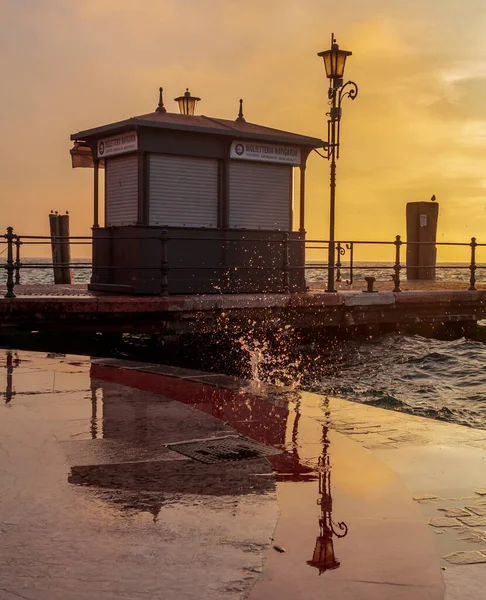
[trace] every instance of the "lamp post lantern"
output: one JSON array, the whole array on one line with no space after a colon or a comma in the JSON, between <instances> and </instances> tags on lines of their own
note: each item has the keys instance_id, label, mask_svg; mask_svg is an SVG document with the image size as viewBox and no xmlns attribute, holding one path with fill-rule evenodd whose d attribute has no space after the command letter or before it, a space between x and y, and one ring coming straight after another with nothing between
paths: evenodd
<instances>
[{"instance_id":1,"label":"lamp post lantern","mask_svg":"<svg viewBox=\"0 0 486 600\"><path fill-rule=\"evenodd\" d=\"M328 96L330 110L327 114L328 118L328 151L327 158L331 161L330 170L330 225L328 259L328 283L326 291L332 293L336 292L335 285L335 203L336 181L336 161L339 157L340 137L340 123L342 114L341 101L346 97L354 100L358 93L358 87L352 80L343 84L344 69L347 57L351 55L351 52L340 49L332 33L331 44L331 49L317 54L323 58L326 74L330 81Z\"/></svg>"}]
</instances>

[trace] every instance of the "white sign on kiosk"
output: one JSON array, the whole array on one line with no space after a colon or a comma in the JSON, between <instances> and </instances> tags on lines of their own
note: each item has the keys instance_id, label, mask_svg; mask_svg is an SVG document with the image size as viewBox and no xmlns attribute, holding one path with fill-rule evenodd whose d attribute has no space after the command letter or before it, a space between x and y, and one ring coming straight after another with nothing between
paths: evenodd
<instances>
[{"instance_id":1,"label":"white sign on kiosk","mask_svg":"<svg viewBox=\"0 0 486 600\"><path fill-rule=\"evenodd\" d=\"M301 161L301 151L298 147L269 144L265 144L257 142L239 141L234 141L231 146L230 157L233 159L247 160L265 162L280 163L294 165L300 165Z\"/></svg>"},{"instance_id":2,"label":"white sign on kiosk","mask_svg":"<svg viewBox=\"0 0 486 600\"><path fill-rule=\"evenodd\" d=\"M99 140L97 141L97 158L103 158L121 154L137 150L138 148L138 139L137 132L133 131Z\"/></svg>"}]
</instances>

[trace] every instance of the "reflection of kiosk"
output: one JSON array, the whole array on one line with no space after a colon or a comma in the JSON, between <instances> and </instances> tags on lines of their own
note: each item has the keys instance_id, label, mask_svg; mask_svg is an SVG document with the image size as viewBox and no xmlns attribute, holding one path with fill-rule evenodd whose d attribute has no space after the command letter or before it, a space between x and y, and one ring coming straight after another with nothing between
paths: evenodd
<instances>
[{"instance_id":1,"label":"reflection of kiosk","mask_svg":"<svg viewBox=\"0 0 486 600\"><path fill-rule=\"evenodd\" d=\"M71 152L74 166L92 166L94 170L93 274L90 286L91 290L155 294L266 292L305 291L304 262L304 201L306 160L312 150L326 145L321 140L249 123L243 117L241 100L239 116L233 121L193 114L198 99L187 93L177 99L182 114L168 113L163 105L162 92L155 112L73 134L75 145ZM293 167L300 168L299 231L293 231ZM105 168L105 198L104 227L99 226L99 168Z\"/></svg>"}]
</instances>

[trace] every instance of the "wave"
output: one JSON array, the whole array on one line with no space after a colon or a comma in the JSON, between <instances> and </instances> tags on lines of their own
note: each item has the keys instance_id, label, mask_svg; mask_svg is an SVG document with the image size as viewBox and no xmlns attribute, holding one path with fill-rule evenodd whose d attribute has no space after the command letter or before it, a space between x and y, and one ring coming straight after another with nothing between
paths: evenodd
<instances>
[{"instance_id":1,"label":"wave","mask_svg":"<svg viewBox=\"0 0 486 600\"><path fill-rule=\"evenodd\" d=\"M426 338L420 336L390 335L381 338L338 343L339 348L327 355L323 352L318 360L328 367L320 373L309 369L303 382L304 389L345 398L353 401L479 428L486 429L486 347L484 343L463 339L448 341ZM341 356L341 360L336 361L336 356Z\"/></svg>"}]
</instances>

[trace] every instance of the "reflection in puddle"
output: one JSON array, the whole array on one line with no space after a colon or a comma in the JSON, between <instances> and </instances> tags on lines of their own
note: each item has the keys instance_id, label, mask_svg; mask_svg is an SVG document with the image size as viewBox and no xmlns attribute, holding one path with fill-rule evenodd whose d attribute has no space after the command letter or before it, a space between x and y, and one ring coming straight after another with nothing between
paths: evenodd
<instances>
[{"instance_id":1,"label":"reflection in puddle","mask_svg":"<svg viewBox=\"0 0 486 600\"><path fill-rule=\"evenodd\" d=\"M297 494L319 508L315 515L318 525L305 544L302 562L317 569L319 574L340 567L340 562L334 551L334 539L346 537L348 530L346 523L333 520L329 426L330 412L328 400L322 400L324 404L319 412L321 423L302 414L299 393L285 401L243 391L212 387L197 382L147 373L92 366L90 393L83 401L90 404L89 416L77 426L88 434L83 440L74 441L75 433L64 445L71 464L70 484L88 489L100 500L125 513L150 513L156 523L163 506L205 505L216 509L223 498L232 497L236 507L242 497L257 499L275 491L275 484L296 486ZM224 462L209 465L177 455L169 449L170 443L217 437L235 431L249 438L283 450L281 454L264 459ZM307 547L314 539L314 549Z\"/></svg>"},{"instance_id":2,"label":"reflection in puddle","mask_svg":"<svg viewBox=\"0 0 486 600\"><path fill-rule=\"evenodd\" d=\"M91 380L90 388L91 408L90 429L91 439L95 440L103 438L103 432L98 429L100 418L100 413L102 416L103 406L103 390ZM101 419L101 423L103 423L103 419Z\"/></svg>"},{"instance_id":3,"label":"reflection in puddle","mask_svg":"<svg viewBox=\"0 0 486 600\"><path fill-rule=\"evenodd\" d=\"M20 365L21 360L18 356L18 354L7 350L6 355L6 390L4 394L5 398L5 404L9 404L12 400L17 393L13 390L13 372L15 368Z\"/></svg>"},{"instance_id":4,"label":"reflection in puddle","mask_svg":"<svg viewBox=\"0 0 486 600\"><path fill-rule=\"evenodd\" d=\"M320 575L327 570L335 569L339 567L340 563L336 558L334 553L333 536L340 538L347 536L348 528L344 522L335 523L332 518L331 472L330 458L328 452L329 445L328 432L328 427L324 425L323 429L322 444L323 452L318 461L319 489L319 496L317 502L320 507L319 529L319 536L317 537L312 559L306 562L311 566L318 568Z\"/></svg>"},{"instance_id":5,"label":"reflection in puddle","mask_svg":"<svg viewBox=\"0 0 486 600\"><path fill-rule=\"evenodd\" d=\"M329 429L330 411L328 398L323 400L322 413L324 420L322 428L308 430L308 419L301 420L301 402L299 393L293 394L290 402L273 401L259 393L253 393L247 388L235 391L179 381L177 399L227 423L241 434L261 442L285 449L283 454L266 458L272 467L276 481L280 483L308 484L317 483L316 488L318 492L317 503L320 510L318 518L319 529L312 558L306 563L318 569L320 575L327 570L338 568L340 564L334 553L334 538L341 538L347 535L348 528L344 522L335 522L332 517L331 473ZM136 374L132 372L131 376L137 379L131 383L139 389L150 390L152 375ZM308 457L305 447L309 444L314 444L322 450L319 457ZM113 381L112 376L117 374L112 369L108 376ZM103 376L106 372L95 370L95 374ZM168 387L176 381L172 379L166 382ZM132 426L132 436L137 428ZM163 380L164 376L159 376L159 381ZM300 492L307 494L310 490Z\"/></svg>"},{"instance_id":6,"label":"reflection in puddle","mask_svg":"<svg viewBox=\"0 0 486 600\"><path fill-rule=\"evenodd\" d=\"M317 504L320 509L319 520L319 534L316 539L312 559L307 561L307 564L318 569L320 575L328 570L335 569L341 566L334 553L334 538L344 538L348 532L348 526L343 522L335 522L332 517L333 502L332 497L329 428L330 414L329 399L325 398L322 402L323 418L322 432L319 440L315 439L317 431L308 431L304 434L298 430L301 423L301 400L297 396L294 400L293 423L287 434L288 440L287 445L290 449L292 473L285 473L281 461L279 465L279 457L270 457L269 459L276 473L277 481L282 482L306 483L318 480L318 491ZM304 448L305 444L317 442L319 441L318 447L321 448L321 455L317 458L302 459L298 451Z\"/></svg>"}]
</instances>

